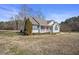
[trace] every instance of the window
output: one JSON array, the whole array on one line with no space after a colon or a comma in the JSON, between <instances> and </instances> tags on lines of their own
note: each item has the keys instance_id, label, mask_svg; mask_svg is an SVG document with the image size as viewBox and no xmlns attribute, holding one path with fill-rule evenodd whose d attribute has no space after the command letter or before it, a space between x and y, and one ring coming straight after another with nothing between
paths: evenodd
<instances>
[{"instance_id":1,"label":"window","mask_svg":"<svg viewBox=\"0 0 79 59\"><path fill-rule=\"evenodd\" d=\"M38 28L38 26L37 25L33 25L33 30L37 30Z\"/></svg>"},{"instance_id":2,"label":"window","mask_svg":"<svg viewBox=\"0 0 79 59\"><path fill-rule=\"evenodd\" d=\"M58 30L58 26L56 24L55 29L56 30Z\"/></svg>"},{"instance_id":3,"label":"window","mask_svg":"<svg viewBox=\"0 0 79 59\"><path fill-rule=\"evenodd\" d=\"M46 28L43 26L41 26L42 31L44 29Z\"/></svg>"}]
</instances>

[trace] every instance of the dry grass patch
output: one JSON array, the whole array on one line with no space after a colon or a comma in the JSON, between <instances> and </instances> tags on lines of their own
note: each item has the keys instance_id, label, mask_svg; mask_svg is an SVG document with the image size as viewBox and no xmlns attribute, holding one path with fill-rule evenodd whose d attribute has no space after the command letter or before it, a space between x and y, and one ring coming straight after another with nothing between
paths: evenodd
<instances>
[{"instance_id":1,"label":"dry grass patch","mask_svg":"<svg viewBox=\"0 0 79 59\"><path fill-rule=\"evenodd\" d=\"M7 35L3 34L5 35L0 34L0 54L15 54L22 55L20 54L25 55L29 55L27 54L31 55L34 54L35 55L39 54L42 55L40 54L44 55L42 54L47 55L45 54L49 55L52 54L50 55L55 54L69 54L67 55L74 54L79 54L79 33L59 33L61 34L51 35L46 34L42 35L38 35L24 36L16 34L15 36L13 33L13 36Z\"/></svg>"}]
</instances>

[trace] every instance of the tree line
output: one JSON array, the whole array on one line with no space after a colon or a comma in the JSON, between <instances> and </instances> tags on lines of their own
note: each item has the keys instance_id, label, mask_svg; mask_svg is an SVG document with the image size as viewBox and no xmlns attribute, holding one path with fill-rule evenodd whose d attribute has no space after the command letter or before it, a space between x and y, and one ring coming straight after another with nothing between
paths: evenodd
<instances>
[{"instance_id":1,"label":"tree line","mask_svg":"<svg viewBox=\"0 0 79 59\"><path fill-rule=\"evenodd\" d=\"M77 32L75 31L79 32L79 16L74 16L76 17L72 17L68 19L66 19L63 23L62 21L60 25L61 27L61 31L66 32Z\"/></svg>"}]
</instances>

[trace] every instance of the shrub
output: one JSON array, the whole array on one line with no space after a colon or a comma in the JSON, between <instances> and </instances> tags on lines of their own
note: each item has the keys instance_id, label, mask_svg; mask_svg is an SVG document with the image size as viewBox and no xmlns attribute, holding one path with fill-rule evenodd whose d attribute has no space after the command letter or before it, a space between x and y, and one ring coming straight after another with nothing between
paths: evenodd
<instances>
[{"instance_id":1,"label":"shrub","mask_svg":"<svg viewBox=\"0 0 79 59\"><path fill-rule=\"evenodd\" d=\"M29 19L28 17L28 19L24 18L25 22L24 29L24 35L31 35L32 33L32 24Z\"/></svg>"}]
</instances>

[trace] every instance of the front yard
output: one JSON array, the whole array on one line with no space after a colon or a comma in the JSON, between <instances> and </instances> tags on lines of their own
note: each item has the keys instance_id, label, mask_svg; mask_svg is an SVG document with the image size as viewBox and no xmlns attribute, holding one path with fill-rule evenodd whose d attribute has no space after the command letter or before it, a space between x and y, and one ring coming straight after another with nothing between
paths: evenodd
<instances>
[{"instance_id":1,"label":"front yard","mask_svg":"<svg viewBox=\"0 0 79 59\"><path fill-rule=\"evenodd\" d=\"M28 54L35 55L40 55L38 54L42 55L40 54L45 55L54 55L52 54L56 55L55 54L57 55L66 54L70 55L68 54L79 54L79 33L74 32L76 33L61 33L54 35L50 34L38 35L24 36L17 33L13 31L0 31L0 52L1 56L3 54L10 54L11 55L15 54L30 55Z\"/></svg>"}]
</instances>

